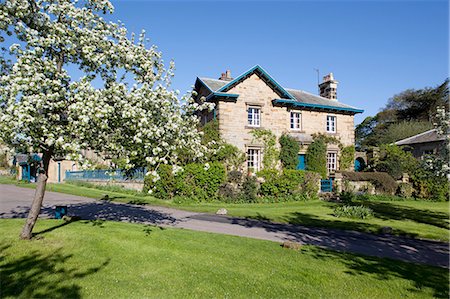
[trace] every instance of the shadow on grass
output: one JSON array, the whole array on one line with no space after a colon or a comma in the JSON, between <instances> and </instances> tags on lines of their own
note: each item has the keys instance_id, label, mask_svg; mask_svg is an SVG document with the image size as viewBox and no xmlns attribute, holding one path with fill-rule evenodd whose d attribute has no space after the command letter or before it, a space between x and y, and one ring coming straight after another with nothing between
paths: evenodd
<instances>
[{"instance_id":1,"label":"shadow on grass","mask_svg":"<svg viewBox=\"0 0 450 299\"><path fill-rule=\"evenodd\" d=\"M331 260L335 261L338 260L348 268L347 274L361 276L365 275L374 277L379 280L389 280L395 278L400 278L405 279L411 282L413 287L407 290L414 292L418 292L426 288L430 288L433 292L433 297L438 298L449 298L449 274L448 270L429 266L425 266L386 259L375 258L364 256L357 256L318 248L307 253L322 261Z\"/></svg>"},{"instance_id":2,"label":"shadow on grass","mask_svg":"<svg viewBox=\"0 0 450 299\"><path fill-rule=\"evenodd\" d=\"M85 277L93 274L99 271L108 265L110 260L106 259L103 263L98 266L85 269L79 269L66 265L73 255L63 254L60 249L50 254L43 254L37 251L30 252L25 255L11 259L8 258L7 253L8 246L3 246L0 250L1 297L42 298L81 298L81 287L76 284L76 279Z\"/></svg>"},{"instance_id":3,"label":"shadow on grass","mask_svg":"<svg viewBox=\"0 0 450 299\"><path fill-rule=\"evenodd\" d=\"M394 204L385 202L365 201L359 201L354 204L362 204L370 208L374 211L375 217L385 220L410 220L416 222L430 225L435 226L440 228L449 229L449 215L446 213L422 209L413 208Z\"/></svg>"},{"instance_id":4,"label":"shadow on grass","mask_svg":"<svg viewBox=\"0 0 450 299\"><path fill-rule=\"evenodd\" d=\"M34 233L33 232L33 237L45 234L46 233L50 232L57 229L68 225L74 222L78 221L78 219L74 220L68 221L65 221L62 223L51 227L41 231Z\"/></svg>"}]
</instances>

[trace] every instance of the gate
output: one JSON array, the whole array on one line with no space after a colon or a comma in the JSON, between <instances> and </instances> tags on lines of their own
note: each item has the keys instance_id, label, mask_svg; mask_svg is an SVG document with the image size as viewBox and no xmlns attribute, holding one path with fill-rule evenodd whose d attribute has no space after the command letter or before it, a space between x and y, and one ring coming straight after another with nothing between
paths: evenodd
<instances>
[{"instance_id":1,"label":"gate","mask_svg":"<svg viewBox=\"0 0 450 299\"><path fill-rule=\"evenodd\" d=\"M321 192L332 192L332 186L333 184L332 179L327 179L325 180L321 180Z\"/></svg>"}]
</instances>

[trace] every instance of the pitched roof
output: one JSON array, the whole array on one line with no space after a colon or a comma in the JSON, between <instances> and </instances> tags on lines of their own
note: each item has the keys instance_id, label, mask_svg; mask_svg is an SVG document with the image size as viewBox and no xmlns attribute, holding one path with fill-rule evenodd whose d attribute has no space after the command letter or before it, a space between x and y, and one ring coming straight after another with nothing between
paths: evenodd
<instances>
[{"instance_id":1,"label":"pitched roof","mask_svg":"<svg viewBox=\"0 0 450 299\"><path fill-rule=\"evenodd\" d=\"M240 82L244 80L253 73L256 73L262 77L271 87L275 89L282 99L275 99L274 103L282 105L290 105L307 108L350 112L351 113L361 113L364 111L343 103L316 95L300 90L284 88L280 85L265 71L261 67L257 65L239 76L235 79L231 81L227 81L216 79L202 77L197 79L210 90L212 94L220 93L221 94L227 91Z\"/></svg>"},{"instance_id":2,"label":"pitched roof","mask_svg":"<svg viewBox=\"0 0 450 299\"><path fill-rule=\"evenodd\" d=\"M436 129L432 129L421 133L395 142L396 145L406 145L422 143L434 142L441 141L445 140L446 136L438 134L437 130Z\"/></svg>"}]
</instances>

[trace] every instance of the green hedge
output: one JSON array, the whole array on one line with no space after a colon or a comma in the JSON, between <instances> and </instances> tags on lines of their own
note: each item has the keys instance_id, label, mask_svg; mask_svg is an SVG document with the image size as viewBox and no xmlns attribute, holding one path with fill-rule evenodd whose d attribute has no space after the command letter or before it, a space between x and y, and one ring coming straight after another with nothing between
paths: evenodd
<instances>
[{"instance_id":1,"label":"green hedge","mask_svg":"<svg viewBox=\"0 0 450 299\"><path fill-rule=\"evenodd\" d=\"M300 170L286 169L281 173L273 169L269 169L258 172L257 176L263 178L264 180L260 187L260 196L278 197L288 197L292 200L306 199L311 198L316 198L318 193L320 176L316 173Z\"/></svg>"},{"instance_id":2,"label":"green hedge","mask_svg":"<svg viewBox=\"0 0 450 299\"><path fill-rule=\"evenodd\" d=\"M211 162L207 168L204 164L194 163L184 166L183 170L174 175L172 170L172 166L168 165L160 165L157 171L160 178L155 182L153 182L154 177L152 175L148 175L145 179L144 184L144 189L147 193L150 189L155 196L162 199L171 199L177 196L182 196L190 198L197 201L211 201L217 199L219 187L226 181L226 175L225 168L221 163L215 162Z\"/></svg>"},{"instance_id":3,"label":"green hedge","mask_svg":"<svg viewBox=\"0 0 450 299\"><path fill-rule=\"evenodd\" d=\"M368 181L372 183L377 191L381 191L383 193L392 195L396 192L398 187L397 183L389 174L380 172L352 172L343 171L339 172L343 175L343 178L352 181Z\"/></svg>"}]
</instances>

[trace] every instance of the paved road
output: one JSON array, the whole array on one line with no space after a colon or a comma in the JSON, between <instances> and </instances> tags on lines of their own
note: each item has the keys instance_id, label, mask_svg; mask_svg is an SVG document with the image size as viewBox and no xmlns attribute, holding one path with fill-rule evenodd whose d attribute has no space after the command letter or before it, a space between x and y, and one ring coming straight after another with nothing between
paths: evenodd
<instances>
[{"instance_id":1,"label":"paved road","mask_svg":"<svg viewBox=\"0 0 450 299\"><path fill-rule=\"evenodd\" d=\"M447 243L419 240L404 237L375 235L363 233L323 228L316 228L266 222L262 221L185 211L169 208L126 204L98 201L88 198L52 192L46 192L44 203L40 217L52 217L53 206L61 204L69 205L69 214L79 216L85 219L98 219L150 224L175 227L207 232L219 233L282 242L287 240L319 246L333 250L350 252L379 257L386 257L406 261L449 268L449 247ZM0 218L26 218L31 202L34 190L10 185L0 185Z\"/></svg>"}]
</instances>

